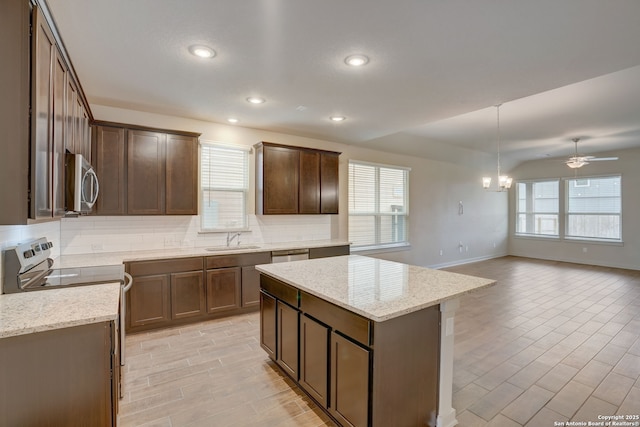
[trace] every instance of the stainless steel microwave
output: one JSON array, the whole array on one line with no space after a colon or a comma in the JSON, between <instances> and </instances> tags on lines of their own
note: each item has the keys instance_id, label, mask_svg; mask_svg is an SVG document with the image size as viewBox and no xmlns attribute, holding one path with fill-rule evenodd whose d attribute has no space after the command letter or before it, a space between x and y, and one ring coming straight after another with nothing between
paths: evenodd
<instances>
[{"instance_id":1,"label":"stainless steel microwave","mask_svg":"<svg viewBox=\"0 0 640 427\"><path fill-rule=\"evenodd\" d=\"M90 213L97 199L99 191L99 185L98 178L93 168L90 164L82 155L78 154L66 153L66 210L69 212L86 213Z\"/></svg>"}]
</instances>

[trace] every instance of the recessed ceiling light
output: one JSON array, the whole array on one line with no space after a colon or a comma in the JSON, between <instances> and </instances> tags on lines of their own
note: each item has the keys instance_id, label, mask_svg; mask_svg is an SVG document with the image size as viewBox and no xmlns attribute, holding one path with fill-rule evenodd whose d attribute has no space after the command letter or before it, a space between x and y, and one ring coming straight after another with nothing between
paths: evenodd
<instances>
[{"instance_id":1,"label":"recessed ceiling light","mask_svg":"<svg viewBox=\"0 0 640 427\"><path fill-rule=\"evenodd\" d=\"M246 99L249 103L256 104L261 104L267 101L263 98L257 97L249 97Z\"/></svg>"},{"instance_id":2,"label":"recessed ceiling light","mask_svg":"<svg viewBox=\"0 0 640 427\"><path fill-rule=\"evenodd\" d=\"M363 66L367 64L369 62L369 58L367 56L360 54L355 54L349 56L345 58L345 63L348 65L355 67Z\"/></svg>"},{"instance_id":3,"label":"recessed ceiling light","mask_svg":"<svg viewBox=\"0 0 640 427\"><path fill-rule=\"evenodd\" d=\"M341 122L347 119L346 118L345 116L330 116L330 120L331 120L335 122Z\"/></svg>"},{"instance_id":4,"label":"recessed ceiling light","mask_svg":"<svg viewBox=\"0 0 640 427\"><path fill-rule=\"evenodd\" d=\"M237 123L240 121L236 118L231 117L226 120L230 123Z\"/></svg>"},{"instance_id":5,"label":"recessed ceiling light","mask_svg":"<svg viewBox=\"0 0 640 427\"><path fill-rule=\"evenodd\" d=\"M216 54L216 52L212 49L206 46L200 45L193 45L189 47L189 52L192 54L201 58L213 58Z\"/></svg>"}]
</instances>

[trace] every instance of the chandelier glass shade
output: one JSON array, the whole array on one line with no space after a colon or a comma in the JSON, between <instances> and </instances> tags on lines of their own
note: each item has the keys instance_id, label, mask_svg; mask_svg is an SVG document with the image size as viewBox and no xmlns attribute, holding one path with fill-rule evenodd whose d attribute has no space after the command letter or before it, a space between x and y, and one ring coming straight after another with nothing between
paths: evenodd
<instances>
[{"instance_id":1,"label":"chandelier glass shade","mask_svg":"<svg viewBox=\"0 0 640 427\"><path fill-rule=\"evenodd\" d=\"M511 177L501 174L500 157L500 145L501 141L500 124L500 110L501 104L496 105L497 119L497 189L492 190L497 192L507 191L511 186L513 181ZM482 178L482 185L485 190L491 191L491 185L492 179L489 175Z\"/></svg>"}]
</instances>

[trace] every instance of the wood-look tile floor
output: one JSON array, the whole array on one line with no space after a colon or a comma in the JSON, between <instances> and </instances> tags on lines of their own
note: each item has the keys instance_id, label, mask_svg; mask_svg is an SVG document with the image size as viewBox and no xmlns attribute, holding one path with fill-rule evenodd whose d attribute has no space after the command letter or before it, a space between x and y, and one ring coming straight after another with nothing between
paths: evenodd
<instances>
[{"instance_id":1,"label":"wood-look tile floor","mask_svg":"<svg viewBox=\"0 0 640 427\"><path fill-rule=\"evenodd\" d=\"M564 421L598 421L598 415L640 415L640 272L512 257L506 257L455 267L447 270L499 280L499 285L463 296L456 316L453 403L461 427L484 426L512 426L545 427ZM119 426L334 426L332 422L276 368L259 346L259 316L255 313L175 328L126 336L127 362L123 378L125 397L120 401Z\"/></svg>"}]
</instances>

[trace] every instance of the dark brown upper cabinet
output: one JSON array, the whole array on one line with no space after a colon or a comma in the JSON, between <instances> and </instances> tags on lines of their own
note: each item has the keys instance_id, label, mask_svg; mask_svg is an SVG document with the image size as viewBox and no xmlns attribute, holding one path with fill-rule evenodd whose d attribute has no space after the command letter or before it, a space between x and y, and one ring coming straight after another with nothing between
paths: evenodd
<instances>
[{"instance_id":1,"label":"dark brown upper cabinet","mask_svg":"<svg viewBox=\"0 0 640 427\"><path fill-rule=\"evenodd\" d=\"M198 215L198 134L194 133L171 131L105 122L95 122L93 129L93 141L94 163L101 187L96 207L96 215Z\"/></svg>"},{"instance_id":2,"label":"dark brown upper cabinet","mask_svg":"<svg viewBox=\"0 0 640 427\"><path fill-rule=\"evenodd\" d=\"M65 213L65 151L77 152L74 139L77 132L82 133L77 138L85 143L85 157L90 158L89 133L90 109L55 24L50 18L46 3L41 1L4 0L0 17L0 26L3 30L0 47L3 53L3 66L0 72L0 126L3 136L0 140L0 181L12 184L0 186L0 225L25 224L29 221L62 217ZM82 116L82 120L76 120L78 110Z\"/></svg>"},{"instance_id":3,"label":"dark brown upper cabinet","mask_svg":"<svg viewBox=\"0 0 640 427\"><path fill-rule=\"evenodd\" d=\"M166 198L165 213L168 215L194 215L198 213L198 150L197 137L172 134L168 132L166 143Z\"/></svg>"},{"instance_id":4,"label":"dark brown upper cabinet","mask_svg":"<svg viewBox=\"0 0 640 427\"><path fill-rule=\"evenodd\" d=\"M165 157L166 135L161 133L137 130L129 130L127 140L127 152L128 156L127 165L127 187L128 215L159 215L164 213L165 201Z\"/></svg>"},{"instance_id":5,"label":"dark brown upper cabinet","mask_svg":"<svg viewBox=\"0 0 640 427\"><path fill-rule=\"evenodd\" d=\"M255 146L256 150L256 213L265 215L274 214L338 214L339 186L339 157L341 153L262 142Z\"/></svg>"},{"instance_id":6,"label":"dark brown upper cabinet","mask_svg":"<svg viewBox=\"0 0 640 427\"><path fill-rule=\"evenodd\" d=\"M92 131L93 139L94 167L99 178L100 186L99 196L96 201L95 212L99 215L123 215L127 214L126 195L126 169L125 156L126 150L125 129L116 127L104 126L95 126Z\"/></svg>"}]
</instances>

